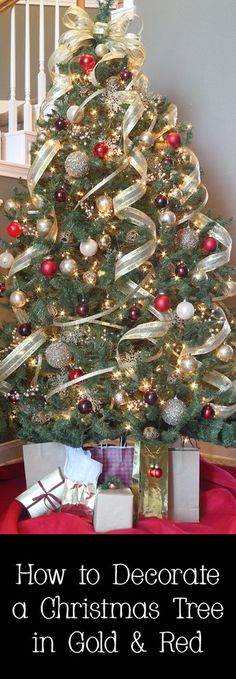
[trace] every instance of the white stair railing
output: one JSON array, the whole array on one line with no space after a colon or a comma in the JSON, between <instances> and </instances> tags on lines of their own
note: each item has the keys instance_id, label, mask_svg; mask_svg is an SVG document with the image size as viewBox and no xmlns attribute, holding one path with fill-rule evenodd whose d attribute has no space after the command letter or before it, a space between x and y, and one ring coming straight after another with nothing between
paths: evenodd
<instances>
[{"instance_id":1,"label":"white stair railing","mask_svg":"<svg viewBox=\"0 0 236 679\"><path fill-rule=\"evenodd\" d=\"M38 109L39 109L45 97L46 93L46 81L45 66L44 43L44 0L40 0L39 13L39 62L38 85ZM36 112L39 113L39 111Z\"/></svg>"},{"instance_id":2,"label":"white stair railing","mask_svg":"<svg viewBox=\"0 0 236 679\"><path fill-rule=\"evenodd\" d=\"M17 112L16 89L16 40L15 23L16 25L15 6L11 10L11 16L10 33L11 31L10 40L10 95L8 115L8 126L9 132L15 132L17 129Z\"/></svg>"}]
</instances>

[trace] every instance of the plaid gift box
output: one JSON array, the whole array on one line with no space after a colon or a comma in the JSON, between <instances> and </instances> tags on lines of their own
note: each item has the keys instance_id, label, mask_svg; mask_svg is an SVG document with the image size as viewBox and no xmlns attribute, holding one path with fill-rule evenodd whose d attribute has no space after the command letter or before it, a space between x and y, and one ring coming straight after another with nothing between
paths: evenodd
<instances>
[{"instance_id":1,"label":"plaid gift box","mask_svg":"<svg viewBox=\"0 0 236 679\"><path fill-rule=\"evenodd\" d=\"M109 445L105 446L100 445L89 449L91 453L91 458L103 464L103 471L99 478L99 484L103 483L111 476L118 477L125 487L132 487L133 475L134 447L116 446Z\"/></svg>"}]
</instances>

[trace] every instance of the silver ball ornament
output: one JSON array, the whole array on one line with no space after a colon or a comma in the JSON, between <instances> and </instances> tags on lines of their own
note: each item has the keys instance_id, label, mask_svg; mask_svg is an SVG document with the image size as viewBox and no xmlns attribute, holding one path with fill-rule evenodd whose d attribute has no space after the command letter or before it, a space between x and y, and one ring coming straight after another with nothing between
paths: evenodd
<instances>
[{"instance_id":1,"label":"silver ball ornament","mask_svg":"<svg viewBox=\"0 0 236 679\"><path fill-rule=\"evenodd\" d=\"M46 136L45 132L40 132L37 136L36 141L39 143L43 144L45 143L47 139L47 134Z\"/></svg>"},{"instance_id":2,"label":"silver ball ornament","mask_svg":"<svg viewBox=\"0 0 236 679\"><path fill-rule=\"evenodd\" d=\"M159 216L159 221L160 221L162 225L170 226L174 226L176 222L176 215L172 211L168 210L161 212Z\"/></svg>"},{"instance_id":3,"label":"silver ball ornament","mask_svg":"<svg viewBox=\"0 0 236 679\"><path fill-rule=\"evenodd\" d=\"M100 43L96 46L95 51L96 55L100 58L101 58L106 54L109 52L108 46L107 45L103 43Z\"/></svg>"},{"instance_id":4,"label":"silver ball ornament","mask_svg":"<svg viewBox=\"0 0 236 679\"><path fill-rule=\"evenodd\" d=\"M95 255L97 251L98 247L98 245L96 241L91 238L89 238L89 239L80 243L80 253L86 257L90 257Z\"/></svg>"},{"instance_id":5,"label":"silver ball ornament","mask_svg":"<svg viewBox=\"0 0 236 679\"><path fill-rule=\"evenodd\" d=\"M176 200L180 201L183 196L183 192L180 189L176 188L169 192L168 197Z\"/></svg>"},{"instance_id":6,"label":"silver ball ornament","mask_svg":"<svg viewBox=\"0 0 236 679\"><path fill-rule=\"evenodd\" d=\"M171 425L169 426L174 426L178 425L186 410L186 406L185 406L184 402L175 397L175 398L168 400L162 412L162 418L166 424Z\"/></svg>"},{"instance_id":7,"label":"silver ball ornament","mask_svg":"<svg viewBox=\"0 0 236 679\"><path fill-rule=\"evenodd\" d=\"M47 362L51 367L61 369L68 366L71 361L71 355L69 350L66 344L62 342L58 341L59 342L54 342L49 345L45 351L45 355Z\"/></svg>"},{"instance_id":8,"label":"silver ball ornament","mask_svg":"<svg viewBox=\"0 0 236 679\"><path fill-rule=\"evenodd\" d=\"M51 229L52 225L52 220L46 217L41 217L43 218L38 219L36 223L36 226L37 232L39 236L43 237L48 235Z\"/></svg>"},{"instance_id":9,"label":"silver ball ornament","mask_svg":"<svg viewBox=\"0 0 236 679\"><path fill-rule=\"evenodd\" d=\"M216 354L217 358L221 361L226 363L230 361L233 358L234 352L233 348L228 344L223 344L217 349Z\"/></svg>"},{"instance_id":10,"label":"silver ball ornament","mask_svg":"<svg viewBox=\"0 0 236 679\"><path fill-rule=\"evenodd\" d=\"M16 307L19 308L24 307L26 303L27 299L26 296L23 291L20 290L16 290L12 292L10 296L10 301L11 305Z\"/></svg>"},{"instance_id":11,"label":"silver ball ornament","mask_svg":"<svg viewBox=\"0 0 236 679\"><path fill-rule=\"evenodd\" d=\"M193 272L192 277L193 282L199 283L208 279L208 275L207 274L204 270L200 269L197 269L197 270Z\"/></svg>"},{"instance_id":12,"label":"silver ball ornament","mask_svg":"<svg viewBox=\"0 0 236 679\"><path fill-rule=\"evenodd\" d=\"M61 262L59 266L61 273L68 275L73 275L77 270L77 264L75 260L71 258L67 257L66 256Z\"/></svg>"},{"instance_id":13,"label":"silver ball ornament","mask_svg":"<svg viewBox=\"0 0 236 679\"><path fill-rule=\"evenodd\" d=\"M120 406L124 405L127 401L127 395L125 391L123 390L119 390L114 396L115 403L119 406Z\"/></svg>"},{"instance_id":14,"label":"silver ball ornament","mask_svg":"<svg viewBox=\"0 0 236 679\"><path fill-rule=\"evenodd\" d=\"M68 119L71 124L80 122L83 119L84 115L84 109L79 110L79 106L75 105L71 105L68 109L66 113L66 118Z\"/></svg>"},{"instance_id":15,"label":"silver ball ornament","mask_svg":"<svg viewBox=\"0 0 236 679\"><path fill-rule=\"evenodd\" d=\"M198 246L199 240L198 233L197 235L196 231L189 226L188 226L184 229L183 229L180 235L180 243L183 248L190 249L194 249Z\"/></svg>"},{"instance_id":16,"label":"silver ball ornament","mask_svg":"<svg viewBox=\"0 0 236 679\"><path fill-rule=\"evenodd\" d=\"M187 301L182 301L184 302L179 303L177 307L176 308L176 313L178 317L182 320L188 320L194 316L195 311L194 307L191 303Z\"/></svg>"},{"instance_id":17,"label":"silver ball ornament","mask_svg":"<svg viewBox=\"0 0 236 679\"><path fill-rule=\"evenodd\" d=\"M151 426L147 426L143 431L143 435L146 440L155 440L159 438L159 434L158 430L155 427Z\"/></svg>"},{"instance_id":18,"label":"silver ball ornament","mask_svg":"<svg viewBox=\"0 0 236 679\"><path fill-rule=\"evenodd\" d=\"M113 201L111 197L106 194L105 194L98 196L96 200L96 206L98 210L99 214L100 214L105 216L110 214L112 210L113 206Z\"/></svg>"},{"instance_id":19,"label":"silver ball ornament","mask_svg":"<svg viewBox=\"0 0 236 679\"><path fill-rule=\"evenodd\" d=\"M143 145L147 147L151 147L154 145L155 141L155 136L152 132L148 131L146 131L142 133L139 138Z\"/></svg>"},{"instance_id":20,"label":"silver ball ornament","mask_svg":"<svg viewBox=\"0 0 236 679\"><path fill-rule=\"evenodd\" d=\"M76 151L69 154L66 159L65 164L65 169L68 175L73 178L84 177L89 174L90 165L88 156L85 152L81 151Z\"/></svg>"},{"instance_id":21,"label":"silver ball ornament","mask_svg":"<svg viewBox=\"0 0 236 679\"><path fill-rule=\"evenodd\" d=\"M20 203L12 198L10 198L6 200L4 204L4 210L7 215L11 215L11 214L16 212L19 208L20 210Z\"/></svg>"},{"instance_id":22,"label":"silver ball ornament","mask_svg":"<svg viewBox=\"0 0 236 679\"><path fill-rule=\"evenodd\" d=\"M6 251L0 254L0 267L4 269L10 269L14 261L14 257L13 256L10 252L6 250Z\"/></svg>"},{"instance_id":23,"label":"silver ball ornament","mask_svg":"<svg viewBox=\"0 0 236 679\"><path fill-rule=\"evenodd\" d=\"M183 358L178 361L178 365L181 370L182 371L186 373L190 373L194 372L197 368L198 367L198 363L197 359L193 356L189 355L191 356L187 356L181 357Z\"/></svg>"}]
</instances>

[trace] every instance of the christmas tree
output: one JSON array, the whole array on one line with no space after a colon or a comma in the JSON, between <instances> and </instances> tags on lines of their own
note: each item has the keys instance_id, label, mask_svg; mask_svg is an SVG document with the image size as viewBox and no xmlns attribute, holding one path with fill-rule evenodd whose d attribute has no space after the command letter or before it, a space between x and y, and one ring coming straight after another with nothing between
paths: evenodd
<instances>
[{"instance_id":1,"label":"christmas tree","mask_svg":"<svg viewBox=\"0 0 236 679\"><path fill-rule=\"evenodd\" d=\"M15 436L34 441L59 441L73 446L128 435L174 443L180 434L232 446L236 443L234 360L235 327L232 313L225 300L236 292L236 284L230 279L235 270L229 267L231 239L222 219L214 219L206 209L207 191L202 183L199 162L190 147L191 127L178 121L176 106L149 91L147 77L141 73L145 55L139 29L126 14L110 21L111 0L99 3L99 11L95 23L78 6L68 9L64 18L66 30L49 62L53 85L41 110L28 179L29 194L21 184L4 206L10 221L7 229L11 244L1 241L3 251L0 256L2 303L13 310L15 322L5 323L1 333L0 396L4 416Z\"/></svg>"}]
</instances>

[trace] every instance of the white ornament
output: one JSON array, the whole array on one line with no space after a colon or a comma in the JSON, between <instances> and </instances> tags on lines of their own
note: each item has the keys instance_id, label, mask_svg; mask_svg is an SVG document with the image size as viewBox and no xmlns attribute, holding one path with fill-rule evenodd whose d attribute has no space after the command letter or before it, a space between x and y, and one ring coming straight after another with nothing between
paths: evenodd
<instances>
[{"instance_id":1,"label":"white ornament","mask_svg":"<svg viewBox=\"0 0 236 679\"><path fill-rule=\"evenodd\" d=\"M103 194L103 195L98 196L96 200L96 205L99 213L103 215L109 215L113 207L113 202L112 198L108 195L107 194Z\"/></svg>"},{"instance_id":2,"label":"white ornament","mask_svg":"<svg viewBox=\"0 0 236 679\"><path fill-rule=\"evenodd\" d=\"M18 289L18 290L13 291L10 296L10 302L12 306L16 306L18 308L24 307L26 303L27 299L26 296L23 291L22 291Z\"/></svg>"},{"instance_id":3,"label":"white ornament","mask_svg":"<svg viewBox=\"0 0 236 679\"><path fill-rule=\"evenodd\" d=\"M12 265L14 261L14 257L13 256L10 252L6 250L6 251L0 254L0 267L4 269L9 269Z\"/></svg>"},{"instance_id":4,"label":"white ornament","mask_svg":"<svg viewBox=\"0 0 236 679\"><path fill-rule=\"evenodd\" d=\"M176 214L171 211L167 210L160 213L159 217L159 221L160 221L162 225L172 226L175 225L176 221Z\"/></svg>"},{"instance_id":5,"label":"white ornament","mask_svg":"<svg viewBox=\"0 0 236 679\"><path fill-rule=\"evenodd\" d=\"M79 122L83 119L84 115L84 111L83 109L79 110L79 106L75 105L73 105L69 107L66 113L66 117L72 125L72 123L75 123Z\"/></svg>"},{"instance_id":6,"label":"white ornament","mask_svg":"<svg viewBox=\"0 0 236 679\"><path fill-rule=\"evenodd\" d=\"M62 260L59 266L61 273L69 275L73 275L77 270L77 264L75 260L71 258L67 257L66 258Z\"/></svg>"},{"instance_id":7,"label":"white ornament","mask_svg":"<svg viewBox=\"0 0 236 679\"><path fill-rule=\"evenodd\" d=\"M107 46L103 43L100 43L96 46L95 51L96 55L100 58L102 58L109 50Z\"/></svg>"},{"instance_id":8,"label":"white ornament","mask_svg":"<svg viewBox=\"0 0 236 679\"><path fill-rule=\"evenodd\" d=\"M38 219L36 223L36 227L38 234L42 237L43 237L49 234L50 231L52 226L52 220L46 217L41 217L43 218Z\"/></svg>"},{"instance_id":9,"label":"white ornament","mask_svg":"<svg viewBox=\"0 0 236 679\"><path fill-rule=\"evenodd\" d=\"M217 358L221 361L226 363L230 361L233 358L234 352L233 348L228 344L222 344L218 349L216 353Z\"/></svg>"},{"instance_id":10,"label":"white ornament","mask_svg":"<svg viewBox=\"0 0 236 679\"><path fill-rule=\"evenodd\" d=\"M162 419L169 425L174 426L178 425L186 410L186 407L184 403L176 397L173 399L168 400L163 410L162 415Z\"/></svg>"},{"instance_id":11,"label":"white ornament","mask_svg":"<svg viewBox=\"0 0 236 679\"><path fill-rule=\"evenodd\" d=\"M86 257L90 257L95 255L97 251L98 247L98 245L96 241L91 238L89 238L89 239L80 243L80 253Z\"/></svg>"},{"instance_id":12,"label":"white ornament","mask_svg":"<svg viewBox=\"0 0 236 679\"><path fill-rule=\"evenodd\" d=\"M207 274L204 270L200 269L197 269L192 275L192 280L195 282L201 282L208 279L208 275Z\"/></svg>"},{"instance_id":13,"label":"white ornament","mask_svg":"<svg viewBox=\"0 0 236 679\"><path fill-rule=\"evenodd\" d=\"M188 320L192 318L195 312L194 306L189 302L185 301L179 303L176 309L176 313L178 317L182 320Z\"/></svg>"},{"instance_id":14,"label":"white ornament","mask_svg":"<svg viewBox=\"0 0 236 679\"><path fill-rule=\"evenodd\" d=\"M190 373L196 370L198 366L198 362L196 358L193 356L185 356L181 358L180 358L178 362L178 365L179 367L183 372Z\"/></svg>"}]
</instances>

